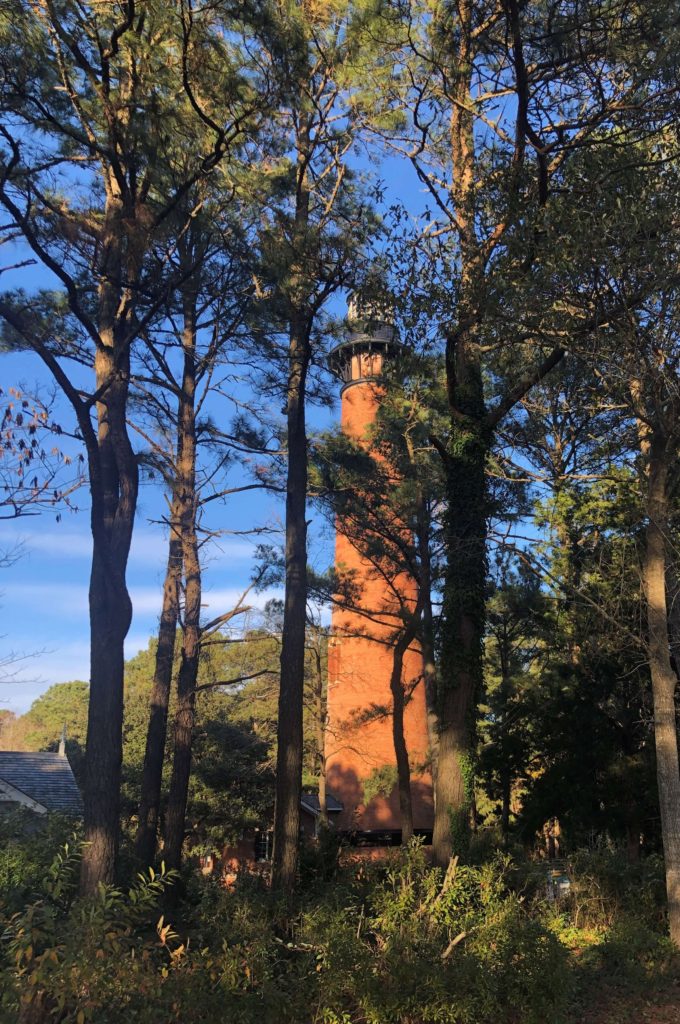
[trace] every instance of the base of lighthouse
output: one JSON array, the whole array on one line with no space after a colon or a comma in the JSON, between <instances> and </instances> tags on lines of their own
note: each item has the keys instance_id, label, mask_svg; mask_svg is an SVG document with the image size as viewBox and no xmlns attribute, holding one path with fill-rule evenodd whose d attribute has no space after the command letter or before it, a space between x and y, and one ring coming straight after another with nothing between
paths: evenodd
<instances>
[{"instance_id":1,"label":"base of lighthouse","mask_svg":"<svg viewBox=\"0 0 680 1024\"><path fill-rule=\"evenodd\" d=\"M388 644L366 637L336 635L329 649L328 717L326 749L326 788L344 807L336 817L337 828L359 842L374 841L376 845L398 844L401 839L401 821L394 740L392 732L392 695L390 689L392 650ZM404 733L411 770L411 793L414 831L428 841L431 837L434 810L431 775L429 769L427 729L421 654L416 649L405 652L402 678L407 699L404 715Z\"/></svg>"}]
</instances>

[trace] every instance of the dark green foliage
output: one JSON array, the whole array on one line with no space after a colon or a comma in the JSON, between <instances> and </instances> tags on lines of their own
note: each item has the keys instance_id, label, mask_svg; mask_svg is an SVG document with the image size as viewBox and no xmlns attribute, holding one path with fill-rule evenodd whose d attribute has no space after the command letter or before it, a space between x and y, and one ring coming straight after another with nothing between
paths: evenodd
<instances>
[{"instance_id":1,"label":"dark green foliage","mask_svg":"<svg viewBox=\"0 0 680 1024\"><path fill-rule=\"evenodd\" d=\"M586 840L590 834L608 835L622 841L636 834L644 834L646 845L653 847L657 840L657 811L654 786L654 765L651 751L646 743L648 723L634 719L635 712L642 702L635 694L626 694L619 676L611 665L595 662L585 671L562 669L543 676L543 689L527 696L524 712L534 739L533 764L542 768L541 773L527 780L520 821L527 842L550 817L559 817L566 838L573 847ZM634 721L630 740L624 730L627 715Z\"/></svg>"},{"instance_id":2,"label":"dark green foliage","mask_svg":"<svg viewBox=\"0 0 680 1024\"><path fill-rule=\"evenodd\" d=\"M566 467L560 462L554 471L557 482L546 491L536 509L536 521L545 539L530 552L501 558L489 598L485 655L486 695L482 709L480 772L486 794L494 803L488 821L502 818L503 791L512 790L513 813L508 821L528 846L549 818L559 818L563 840L572 849L591 842L595 835L629 845L631 858L637 856L639 839L647 850L658 849L659 829L652 736L649 672L643 653L644 635L640 619L640 582L636 533L640 519L639 501L631 474L615 466L601 479L565 483L560 477ZM533 444L544 447L545 471L550 474L549 460L571 447L573 467L585 476L607 461L607 440L596 441L607 424L586 421L591 435L580 450L569 437L586 429L564 410L562 387L556 383L554 395L547 386L534 400ZM566 393L574 384L562 381ZM559 413L547 413L556 402Z\"/></svg>"},{"instance_id":3,"label":"dark green foliage","mask_svg":"<svg viewBox=\"0 0 680 1024\"><path fill-rule=\"evenodd\" d=\"M275 677L278 648L276 637L253 633L240 643L221 643L219 635L204 651L199 669L198 687L206 687L197 694L193 762L186 827L190 838L186 852L220 851L224 844L235 840L247 826L260 826L268 821L273 801L273 754L275 738L276 702ZM136 814L139 783L143 759L153 665L154 641L148 648L126 664L126 692L124 738L124 787L128 814ZM172 733L170 729L167 740L165 790L168 784ZM262 671L266 673L242 684L217 686ZM170 711L172 719L175 698L172 694Z\"/></svg>"},{"instance_id":4,"label":"dark green foliage","mask_svg":"<svg viewBox=\"0 0 680 1024\"><path fill-rule=\"evenodd\" d=\"M601 927L607 929L607 933L622 927L621 922L635 919L640 926L658 933L664 929L664 874L662 857L652 854L631 864L622 847L615 847L592 850L578 850L569 860L569 869L574 881L570 901L575 925L583 927Z\"/></svg>"},{"instance_id":5,"label":"dark green foliage","mask_svg":"<svg viewBox=\"0 0 680 1024\"><path fill-rule=\"evenodd\" d=\"M3 1022L13 1020L20 1002L32 1021L47 1021L56 1013L62 1021L120 1024L137 1021L291 1024L511 1024L521 1006L523 1024L536 1024L559 1019L566 995L566 958L557 940L535 920L531 920L508 887L507 862L496 861L479 868L459 867L446 875L427 867L420 847L416 843L385 865L344 869L334 885L302 895L296 914L283 925L278 902L256 881L243 880L235 892L224 891L211 881L195 883L193 902L176 909L181 923L169 924L161 913L167 876L141 875L127 891L103 887L88 904L74 900L74 850L61 851L45 874L41 893L5 923L6 937L1 968Z\"/></svg>"},{"instance_id":6,"label":"dark green foliage","mask_svg":"<svg viewBox=\"0 0 680 1024\"><path fill-rule=\"evenodd\" d=\"M68 842L77 846L80 826L70 819L56 814L40 816L28 810L19 809L8 812L0 809L0 917L6 917L20 910L39 891L44 880L46 866L50 864L56 849Z\"/></svg>"}]
</instances>

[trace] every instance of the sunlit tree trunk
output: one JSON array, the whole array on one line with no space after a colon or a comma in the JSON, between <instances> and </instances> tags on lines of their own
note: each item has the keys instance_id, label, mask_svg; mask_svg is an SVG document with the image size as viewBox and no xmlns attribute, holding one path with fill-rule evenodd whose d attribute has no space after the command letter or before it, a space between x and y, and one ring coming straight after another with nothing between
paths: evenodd
<instances>
[{"instance_id":1,"label":"sunlit tree trunk","mask_svg":"<svg viewBox=\"0 0 680 1024\"><path fill-rule=\"evenodd\" d=\"M643 569L644 587L647 605L648 651L652 684L657 775L666 879L670 935L673 941L680 947L680 776L675 699L677 678L671 664L666 593L666 572L667 568L666 541L669 520L668 509L668 453L664 438L653 435L649 438L647 464L647 521Z\"/></svg>"},{"instance_id":2,"label":"sunlit tree trunk","mask_svg":"<svg viewBox=\"0 0 680 1024\"><path fill-rule=\"evenodd\" d=\"M201 568L197 533L196 450L196 293L188 286L183 295L183 329L182 338L184 357L179 423L182 441L178 470L179 529L181 537L184 581L184 613L182 627L182 643L177 683L177 708L174 722L173 745L173 763L166 815L164 842L164 858L168 867L178 869L181 864L190 776L195 715L196 688L200 656Z\"/></svg>"}]
</instances>

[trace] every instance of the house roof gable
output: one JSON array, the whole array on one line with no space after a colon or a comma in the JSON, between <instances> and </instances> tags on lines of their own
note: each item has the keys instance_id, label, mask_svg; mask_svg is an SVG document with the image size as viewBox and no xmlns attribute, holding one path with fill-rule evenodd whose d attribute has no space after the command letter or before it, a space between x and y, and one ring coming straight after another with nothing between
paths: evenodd
<instances>
[{"instance_id":1,"label":"house roof gable","mask_svg":"<svg viewBox=\"0 0 680 1024\"><path fill-rule=\"evenodd\" d=\"M81 795L68 759L56 753L42 752L38 753L30 752L0 751L0 780L29 798L49 811L77 816L81 816L83 812Z\"/></svg>"}]
</instances>

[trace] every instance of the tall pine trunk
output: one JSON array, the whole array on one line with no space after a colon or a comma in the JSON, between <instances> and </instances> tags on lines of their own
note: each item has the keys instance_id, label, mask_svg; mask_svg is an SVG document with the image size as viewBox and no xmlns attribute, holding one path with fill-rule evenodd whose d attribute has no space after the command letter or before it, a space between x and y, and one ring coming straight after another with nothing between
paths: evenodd
<instances>
[{"instance_id":1,"label":"tall pine trunk","mask_svg":"<svg viewBox=\"0 0 680 1024\"><path fill-rule=\"evenodd\" d=\"M305 416L306 379L310 356L309 343L301 318L291 330L287 406L288 468L287 474L285 566L286 570L278 713L276 787L272 884L273 888L289 892L294 888L297 875L303 752L303 704L307 587L307 525L306 520L307 464L307 442Z\"/></svg>"},{"instance_id":2,"label":"tall pine trunk","mask_svg":"<svg viewBox=\"0 0 680 1024\"><path fill-rule=\"evenodd\" d=\"M309 117L301 114L297 130L297 160L294 235L294 264L292 274L287 391L287 442L288 456L286 490L285 584L278 711L274 836L272 866L272 888L290 893L295 886L297 875L302 785L304 675L307 591L307 537L306 504L308 478L306 420L306 387L310 358L311 311L307 307L309 288L306 280L304 255L308 245L310 202L308 171L310 155Z\"/></svg>"},{"instance_id":3,"label":"tall pine trunk","mask_svg":"<svg viewBox=\"0 0 680 1024\"><path fill-rule=\"evenodd\" d=\"M153 682L150 703L150 710L142 775L136 848L137 858L143 866L151 865L155 860L163 769L167 729L167 720L173 670L179 608L179 594L182 572L182 545L179 520L179 507L176 494L172 500L168 548L168 559L165 577Z\"/></svg>"},{"instance_id":4,"label":"tall pine trunk","mask_svg":"<svg viewBox=\"0 0 680 1024\"><path fill-rule=\"evenodd\" d=\"M90 621L90 685L84 779L84 846L80 883L82 895L94 895L100 883L114 884L119 834L124 675L124 642L131 619L131 604L124 580L119 573L113 573L108 543L94 544L89 593Z\"/></svg>"},{"instance_id":5,"label":"tall pine trunk","mask_svg":"<svg viewBox=\"0 0 680 1024\"><path fill-rule=\"evenodd\" d=\"M666 573L667 567L666 540L669 518L668 467L668 451L663 438L654 435L649 439L647 462L647 519L643 571L644 587L647 605L648 653L652 684L657 777L665 867L670 936L674 943L680 947L680 775L675 698L677 679L671 663L666 592Z\"/></svg>"},{"instance_id":6,"label":"tall pine trunk","mask_svg":"<svg viewBox=\"0 0 680 1024\"><path fill-rule=\"evenodd\" d=\"M195 702L201 643L200 615L201 607L201 566L196 524L198 506L196 488L196 293L188 287L183 295L183 339L184 361L179 420L181 451L178 467L179 527L181 540L184 576L184 610L183 633L177 688L178 701L174 724L173 764L167 808L164 842L164 857L169 868L178 869L181 865L191 767L195 714Z\"/></svg>"},{"instance_id":7,"label":"tall pine trunk","mask_svg":"<svg viewBox=\"0 0 680 1024\"><path fill-rule=\"evenodd\" d=\"M445 540L447 561L443 592L441 664L439 678L439 738L433 843L434 863L443 866L465 845L471 798L471 752L476 700L481 682L486 566L486 507L485 466L489 446L478 334L483 305L484 263L476 235L474 114L471 99L473 64L473 5L471 0L460 0L458 7L460 26L455 60L450 135L452 166L452 191L457 214L460 249L460 273L457 324L448 332L446 344L447 395L451 416L451 434L444 460L446 497Z\"/></svg>"},{"instance_id":8,"label":"tall pine trunk","mask_svg":"<svg viewBox=\"0 0 680 1024\"><path fill-rule=\"evenodd\" d=\"M447 555L443 597L439 678L439 735L433 849L435 863L445 867L453 854L462 852L467 842L467 825L472 799L472 743L474 735L476 702L480 692L482 675L482 644L485 608L484 594L486 577L486 500L485 467L488 448L484 430L481 375L474 361L467 365L466 341L459 339L456 396L457 408L468 421L462 425L455 416L452 423L452 439L444 462L446 492L445 539Z\"/></svg>"},{"instance_id":9,"label":"tall pine trunk","mask_svg":"<svg viewBox=\"0 0 680 1024\"><path fill-rule=\"evenodd\" d=\"M98 396L96 448L88 444L93 550L89 589L90 629L90 688L84 776L84 850L81 868L80 886L82 895L93 895L100 883L114 883L119 833L124 681L124 642L131 622L132 608L126 584L126 571L138 494L138 464L129 438L126 420L130 373L127 320L119 318L123 273L124 210L119 197L109 184L102 235L102 270L98 301L100 341L95 354L94 370ZM136 269L126 264L126 273L130 278Z\"/></svg>"},{"instance_id":10,"label":"tall pine trunk","mask_svg":"<svg viewBox=\"0 0 680 1024\"><path fill-rule=\"evenodd\" d=\"M419 487L417 506L417 543L420 567L419 587L422 601L421 644L427 715L427 724L431 763L432 778L436 788L439 737L438 728L437 699L437 682L434 621L432 599L432 570L430 544L431 524L431 516L421 488Z\"/></svg>"}]
</instances>

